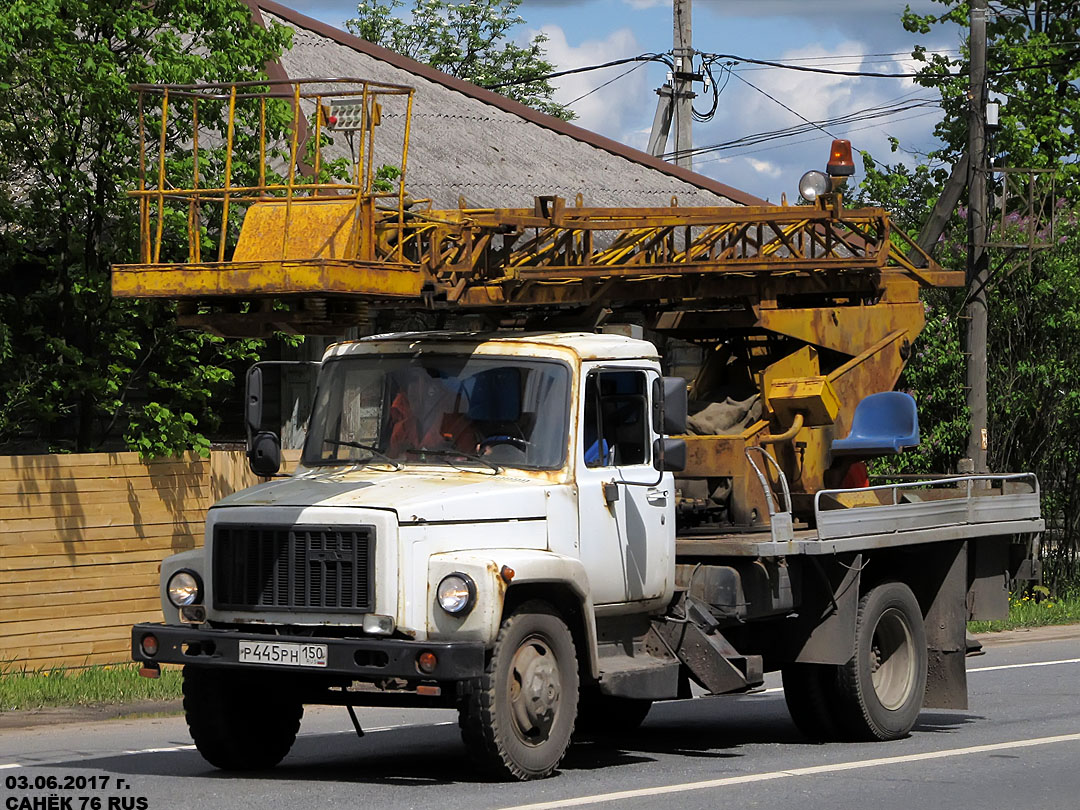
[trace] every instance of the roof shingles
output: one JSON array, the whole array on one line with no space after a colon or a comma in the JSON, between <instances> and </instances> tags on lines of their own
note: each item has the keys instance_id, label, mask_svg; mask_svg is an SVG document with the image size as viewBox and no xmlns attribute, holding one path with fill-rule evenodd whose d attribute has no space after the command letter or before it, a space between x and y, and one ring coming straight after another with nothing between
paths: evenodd
<instances>
[{"instance_id":1,"label":"roof shingles","mask_svg":"<svg viewBox=\"0 0 1080 810\"><path fill-rule=\"evenodd\" d=\"M415 87L406 184L412 196L432 198L433 207L457 207L460 195L475 207L531 207L534 195L557 194L572 204L579 192L589 206L667 206L674 196L680 205L714 206L756 202L751 197L702 176L662 164L649 156L539 113L367 43L270 2L258 0L259 11L265 22L275 21L293 28L293 46L279 60L289 78L352 77ZM387 102L376 139L377 163L398 164L404 129L404 103Z\"/></svg>"}]
</instances>

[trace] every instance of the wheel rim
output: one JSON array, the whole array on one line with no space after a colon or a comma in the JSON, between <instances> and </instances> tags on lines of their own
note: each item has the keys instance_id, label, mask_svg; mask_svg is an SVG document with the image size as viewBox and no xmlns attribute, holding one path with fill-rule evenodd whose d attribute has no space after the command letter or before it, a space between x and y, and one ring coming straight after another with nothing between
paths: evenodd
<instances>
[{"instance_id":1,"label":"wheel rim","mask_svg":"<svg viewBox=\"0 0 1080 810\"><path fill-rule=\"evenodd\" d=\"M524 640L514 654L509 667L509 690L511 713L515 734L526 744L535 746L542 744L549 738L558 710L562 687L556 659L547 641L537 635Z\"/></svg>"},{"instance_id":2,"label":"wheel rim","mask_svg":"<svg viewBox=\"0 0 1080 810\"><path fill-rule=\"evenodd\" d=\"M882 614L873 633L870 655L871 680L878 699L882 706L889 710L897 710L907 702L916 679L915 664L916 659L911 632L904 614L896 608L890 608Z\"/></svg>"}]
</instances>

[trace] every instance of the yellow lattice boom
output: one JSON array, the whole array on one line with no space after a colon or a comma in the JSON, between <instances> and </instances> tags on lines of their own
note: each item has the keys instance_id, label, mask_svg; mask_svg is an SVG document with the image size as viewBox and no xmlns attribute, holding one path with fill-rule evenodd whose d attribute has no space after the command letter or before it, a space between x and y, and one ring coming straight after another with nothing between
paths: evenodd
<instances>
[{"instance_id":1,"label":"yellow lattice boom","mask_svg":"<svg viewBox=\"0 0 1080 810\"><path fill-rule=\"evenodd\" d=\"M828 448L833 435L846 435L855 403L869 393L893 388L924 322L921 287L963 286L963 272L944 270L897 229L881 208L847 208L840 193L825 194L812 205L686 207L598 208L560 198L537 195L529 208L437 210L405 191L413 91L409 88L359 80L334 79L262 84L138 87L143 128L140 186L133 194L140 206L141 261L112 268L114 296L178 299L183 321L228 334L260 334L281 329L305 333L338 333L382 310L487 315L491 323L588 326L601 308L631 310L655 331L712 348L692 393L705 397L736 368L763 400L762 417L737 434L690 437L690 476L728 476L745 517L758 507L757 484L746 476L745 447L768 443L799 493L811 493L843 471L831 466ZM790 422L793 401L806 413L819 413L815 423ZM166 148L172 137L191 145L187 161ZM791 441L770 444L767 437L789 433Z\"/></svg>"}]
</instances>

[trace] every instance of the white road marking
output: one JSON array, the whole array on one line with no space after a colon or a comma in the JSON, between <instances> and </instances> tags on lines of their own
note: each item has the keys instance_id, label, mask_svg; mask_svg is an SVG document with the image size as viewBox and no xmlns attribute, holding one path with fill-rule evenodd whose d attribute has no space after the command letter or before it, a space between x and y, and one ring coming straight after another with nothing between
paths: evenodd
<instances>
[{"instance_id":1,"label":"white road marking","mask_svg":"<svg viewBox=\"0 0 1080 810\"><path fill-rule=\"evenodd\" d=\"M56 761L0 763L0 770L27 767L46 767L69 763L108 758L116 756L167 753L196 750L196 745L188 745L165 747L157 747L133 750L113 751L105 751L82 757L69 757ZM431 724L407 724L393 725L364 729L365 735L375 733L406 728L426 728L451 725L456 725L456 720ZM344 731L316 732L297 735L301 738L306 737L325 736L329 734L356 734L352 728Z\"/></svg>"},{"instance_id":2,"label":"white road marking","mask_svg":"<svg viewBox=\"0 0 1080 810\"><path fill-rule=\"evenodd\" d=\"M795 777L808 776L971 755L1070 742L1080 742L1080 733L1005 742L923 753L845 762L723 778L592 795L504 808L501 810L546 810L550 808L573 807L738 785Z\"/></svg>"},{"instance_id":3,"label":"white road marking","mask_svg":"<svg viewBox=\"0 0 1080 810\"><path fill-rule=\"evenodd\" d=\"M155 753L164 753L191 750L195 750L196 745L190 745L167 747L162 747L134 750L127 750L118 753L121 755L131 755Z\"/></svg>"},{"instance_id":4,"label":"white road marking","mask_svg":"<svg viewBox=\"0 0 1080 810\"><path fill-rule=\"evenodd\" d=\"M968 669L968 673L994 671L1031 667L1039 667L1064 664L1076 664L1080 663L1080 658L1016 664L991 666Z\"/></svg>"},{"instance_id":5,"label":"white road marking","mask_svg":"<svg viewBox=\"0 0 1080 810\"><path fill-rule=\"evenodd\" d=\"M151 748L116 752L103 752L77 760L70 758L56 762L12 763L0 763L0 770L34 766L47 766L85 759L95 759L121 755L133 755L159 753L166 753L195 750L195 745ZM968 673L983 672L1033 667L1040 667L1067 664L1080 664L1080 658L983 667L968 669ZM433 727L455 725L455 720L431 724L401 724L365 729L365 734L375 733L411 727ZM302 736L319 736L327 734L355 734L353 729L328 732L315 732ZM783 692L783 687L771 687L752 694L757 695L772 694ZM525 807L571 806L563 804L553 805L529 805ZM785 776L799 774L794 772L778 772ZM733 779L743 779L743 777L733 777ZM761 781L759 778L751 781Z\"/></svg>"}]
</instances>

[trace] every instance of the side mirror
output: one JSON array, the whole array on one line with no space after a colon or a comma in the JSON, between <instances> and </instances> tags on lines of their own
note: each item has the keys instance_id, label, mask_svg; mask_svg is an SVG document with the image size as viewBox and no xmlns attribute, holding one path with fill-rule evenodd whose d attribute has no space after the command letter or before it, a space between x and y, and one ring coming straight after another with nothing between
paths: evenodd
<instances>
[{"instance_id":1,"label":"side mirror","mask_svg":"<svg viewBox=\"0 0 1080 810\"><path fill-rule=\"evenodd\" d=\"M664 435L678 435L687 433L688 404L686 380L680 377L663 377L662 381L663 385L663 420L662 431L657 431Z\"/></svg>"},{"instance_id":2,"label":"side mirror","mask_svg":"<svg viewBox=\"0 0 1080 810\"><path fill-rule=\"evenodd\" d=\"M262 361L249 368L246 377L244 413L249 465L255 474L264 477L275 474L281 467L283 436L286 449L294 449L302 443L314 393L315 376L322 364L312 361Z\"/></svg>"},{"instance_id":3,"label":"side mirror","mask_svg":"<svg viewBox=\"0 0 1080 810\"><path fill-rule=\"evenodd\" d=\"M259 477L269 477L275 475L281 468L281 452L280 441L277 435L268 431L257 432L249 441L247 455L250 469Z\"/></svg>"},{"instance_id":4,"label":"side mirror","mask_svg":"<svg viewBox=\"0 0 1080 810\"><path fill-rule=\"evenodd\" d=\"M263 416L263 369L258 365L253 365L248 371L246 378L245 395L246 411L245 409L246 422L249 434L257 433L262 430Z\"/></svg>"},{"instance_id":5,"label":"side mirror","mask_svg":"<svg viewBox=\"0 0 1080 810\"><path fill-rule=\"evenodd\" d=\"M685 470L687 461L687 449L685 439L661 438L655 440L653 450L654 467L661 472L679 472Z\"/></svg>"}]
</instances>

